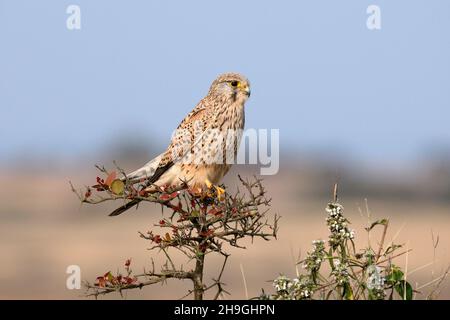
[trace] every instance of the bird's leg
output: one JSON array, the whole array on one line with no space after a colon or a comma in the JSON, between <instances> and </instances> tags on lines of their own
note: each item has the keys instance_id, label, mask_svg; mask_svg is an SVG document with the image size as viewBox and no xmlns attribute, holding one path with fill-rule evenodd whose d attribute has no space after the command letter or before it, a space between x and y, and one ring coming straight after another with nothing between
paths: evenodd
<instances>
[{"instance_id":1,"label":"bird's leg","mask_svg":"<svg viewBox=\"0 0 450 320\"><path fill-rule=\"evenodd\" d=\"M213 187L216 191L217 198L221 201L224 200L225 189L222 188L213 184L208 180L210 179L206 179L205 182L206 185L209 190L211 190Z\"/></svg>"}]
</instances>

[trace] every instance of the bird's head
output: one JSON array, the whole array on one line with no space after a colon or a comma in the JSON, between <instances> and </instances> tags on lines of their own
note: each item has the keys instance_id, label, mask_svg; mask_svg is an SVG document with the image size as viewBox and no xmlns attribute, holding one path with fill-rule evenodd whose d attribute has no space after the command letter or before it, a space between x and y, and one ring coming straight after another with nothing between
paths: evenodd
<instances>
[{"instance_id":1,"label":"bird's head","mask_svg":"<svg viewBox=\"0 0 450 320\"><path fill-rule=\"evenodd\" d=\"M225 96L234 100L240 100L244 103L250 96L250 84L248 80L243 76L237 73L226 73L219 76L212 84L209 91L209 95L216 95Z\"/></svg>"}]
</instances>

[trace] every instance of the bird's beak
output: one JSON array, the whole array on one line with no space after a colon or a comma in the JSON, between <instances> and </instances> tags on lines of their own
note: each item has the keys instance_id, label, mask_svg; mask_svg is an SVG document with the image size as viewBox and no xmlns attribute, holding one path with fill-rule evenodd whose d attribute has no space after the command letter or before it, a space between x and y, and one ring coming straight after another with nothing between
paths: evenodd
<instances>
[{"instance_id":1,"label":"bird's beak","mask_svg":"<svg viewBox=\"0 0 450 320\"><path fill-rule=\"evenodd\" d=\"M251 92L250 87L248 85L244 85L242 88L242 89L249 98L251 94Z\"/></svg>"},{"instance_id":2,"label":"bird's beak","mask_svg":"<svg viewBox=\"0 0 450 320\"><path fill-rule=\"evenodd\" d=\"M249 85L245 83L239 82L238 87L239 90L247 95L247 97L250 97L251 93L251 91Z\"/></svg>"}]
</instances>

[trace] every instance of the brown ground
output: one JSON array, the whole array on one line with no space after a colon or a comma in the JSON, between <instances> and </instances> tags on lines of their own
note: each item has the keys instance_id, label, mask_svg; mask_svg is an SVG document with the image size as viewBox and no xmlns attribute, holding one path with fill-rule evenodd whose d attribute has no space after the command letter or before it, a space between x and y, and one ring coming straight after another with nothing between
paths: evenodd
<instances>
[{"instance_id":1,"label":"brown ground","mask_svg":"<svg viewBox=\"0 0 450 320\"><path fill-rule=\"evenodd\" d=\"M137 231L147 231L161 214L160 208L148 203L136 211L114 218L107 217L107 213L115 205L80 206L78 200L70 191L68 183L69 177L78 185L93 181L95 176L81 175L75 170L63 174L51 175L40 173L1 172L3 190L0 194L0 298L7 299L38 298L74 299L82 297L83 291L71 291L66 289L66 266L74 264L81 266L83 279L93 281L95 277L109 270L115 272L127 258L132 258L134 270L138 272L149 265L151 254L161 263L161 257L147 251L148 243L138 237ZM245 272L249 296L257 296L263 287L268 293L272 291L269 281L282 272L290 276L295 275L292 252L306 252L310 249L312 240L327 237L327 231L324 223L327 198L323 196L311 197L314 180L302 173L294 174L287 172L267 179L266 185L273 200L273 211L282 215L278 240L269 242L259 241L248 245L248 250L231 250L232 255L224 276L231 298L241 299L246 298L240 268L241 263ZM408 270L412 271L431 262L435 259L435 263L409 275L413 283L424 284L440 274L450 263L449 251L450 239L450 203L444 201L385 198L374 193L368 196L370 209L374 218L391 217L391 228L388 236L389 240L398 232L397 242L402 243L414 250L408 255ZM129 298L155 299L180 298L191 283L172 280L165 286L158 285L127 294ZM368 216L360 214L358 208L365 207L363 195L356 197L354 192L346 197L345 192L341 197L347 216L353 223L360 244L368 243L364 228ZM210 258L207 278L215 277L220 261ZM435 254L432 246L431 230L441 238ZM448 283L443 289L441 298L450 299L450 287ZM228 178L229 186L237 182L235 169ZM405 266L406 256L396 262L401 266ZM119 298L116 294L108 298Z\"/></svg>"}]
</instances>

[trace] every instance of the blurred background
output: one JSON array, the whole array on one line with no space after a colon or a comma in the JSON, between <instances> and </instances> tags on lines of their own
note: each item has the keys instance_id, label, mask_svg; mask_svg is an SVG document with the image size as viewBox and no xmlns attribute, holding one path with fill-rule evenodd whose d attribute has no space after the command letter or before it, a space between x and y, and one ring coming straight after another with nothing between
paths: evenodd
<instances>
[{"instance_id":1,"label":"blurred background","mask_svg":"<svg viewBox=\"0 0 450 320\"><path fill-rule=\"evenodd\" d=\"M339 181L341 201L356 230L360 246L368 242L363 227L368 223L367 204L372 219L388 217L392 223L388 237L413 249L407 260L403 257L396 262L403 268L407 263L411 281L425 293L434 286L427 284L437 278L450 263L450 130L448 124L450 117L450 3L444 0L298 1L174 1L0 0L0 181L3 187L0 197L0 298L82 299L83 291L66 289L66 266L75 264L81 267L83 279L93 281L99 275L122 268L125 259L132 258L135 272L150 264L150 258L163 263L162 257L147 251L149 244L138 237L137 231L148 231L161 215L160 208L149 204L115 219L106 216L115 205L81 206L69 187L69 180L80 187L94 183L97 174L94 164L102 164L111 168L115 159L126 171L133 170L164 149L174 128L206 93L212 80L221 72L236 71L245 74L252 82L252 96L246 106L246 128L280 129L280 169L278 174L265 177L267 189L273 200L273 211L282 215L279 240L268 243L257 241L245 250L233 250L224 278L233 299L246 299L240 264L245 271L249 297L257 296L262 288L271 293L270 280L280 274L295 275L294 257L309 250L313 239L326 238L325 207L330 198L333 183ZM190 284L173 281L166 285L128 293L128 297L148 299L181 297ZM236 186L238 173L244 176L260 173L258 165L233 167L226 179L226 185ZM375 4L381 9L381 30L369 30L366 25L368 6ZM78 5L81 11L81 30L69 30L66 25L69 5ZM211 258L207 279L216 276L220 261ZM450 286L444 285L440 298L450 298ZM434 250L432 236L440 239Z\"/></svg>"}]
</instances>

